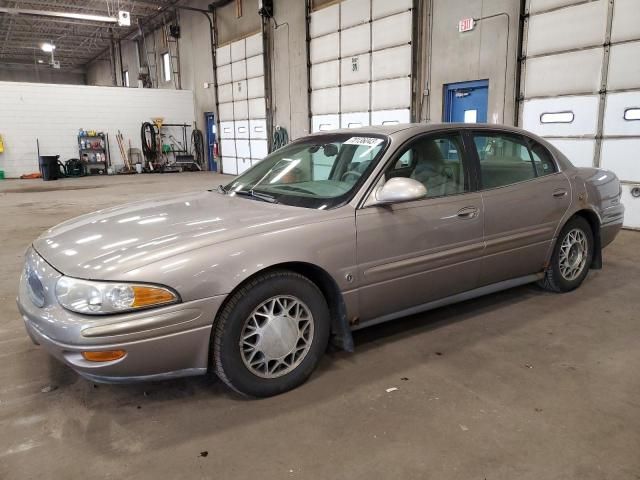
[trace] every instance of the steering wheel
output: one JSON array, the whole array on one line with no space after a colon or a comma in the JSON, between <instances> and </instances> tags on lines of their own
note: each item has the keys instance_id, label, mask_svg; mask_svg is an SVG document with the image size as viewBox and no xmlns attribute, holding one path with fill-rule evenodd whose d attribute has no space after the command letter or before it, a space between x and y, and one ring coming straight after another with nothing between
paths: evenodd
<instances>
[{"instance_id":1,"label":"steering wheel","mask_svg":"<svg viewBox=\"0 0 640 480\"><path fill-rule=\"evenodd\" d=\"M354 170L350 170L348 171L347 171L342 175L340 180L342 181L346 181L346 177L350 176L354 176L356 180L362 176L362 173Z\"/></svg>"}]
</instances>

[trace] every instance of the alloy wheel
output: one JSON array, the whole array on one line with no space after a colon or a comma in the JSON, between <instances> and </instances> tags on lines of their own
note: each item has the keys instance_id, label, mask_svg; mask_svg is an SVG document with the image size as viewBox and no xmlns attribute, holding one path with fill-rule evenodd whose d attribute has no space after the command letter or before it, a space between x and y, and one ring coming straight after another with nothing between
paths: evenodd
<instances>
[{"instance_id":1,"label":"alloy wheel","mask_svg":"<svg viewBox=\"0 0 640 480\"><path fill-rule=\"evenodd\" d=\"M560 273L567 281L572 281L578 277L583 271L586 265L588 254L588 241L584 232L580 229L571 229L564 238L560 247L559 264Z\"/></svg>"}]
</instances>

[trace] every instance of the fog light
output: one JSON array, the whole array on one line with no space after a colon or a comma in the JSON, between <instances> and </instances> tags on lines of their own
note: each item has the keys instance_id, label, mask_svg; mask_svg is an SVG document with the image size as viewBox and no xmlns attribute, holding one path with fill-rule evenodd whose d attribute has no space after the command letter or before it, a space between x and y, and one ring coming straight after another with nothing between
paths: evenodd
<instances>
[{"instance_id":1,"label":"fog light","mask_svg":"<svg viewBox=\"0 0 640 480\"><path fill-rule=\"evenodd\" d=\"M126 355L126 351L122 350L115 350L111 351L92 351L82 352L82 355L85 360L93 362L105 362L117 360L122 358Z\"/></svg>"}]
</instances>

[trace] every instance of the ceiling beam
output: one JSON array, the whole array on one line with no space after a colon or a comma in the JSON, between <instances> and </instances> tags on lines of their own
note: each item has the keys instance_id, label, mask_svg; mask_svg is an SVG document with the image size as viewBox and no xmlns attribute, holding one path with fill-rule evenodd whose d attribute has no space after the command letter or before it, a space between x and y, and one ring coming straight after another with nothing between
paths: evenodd
<instances>
[{"instance_id":1,"label":"ceiling beam","mask_svg":"<svg viewBox=\"0 0 640 480\"><path fill-rule=\"evenodd\" d=\"M12 31L10 29L4 30L0 29L0 37L4 36L6 33L10 33L11 37L9 40L18 41L24 41L34 45L40 41L49 41L53 38L57 38L56 45L66 43L71 44L75 44L79 42L73 42L74 39L90 39L109 38L106 36L102 37L102 34L107 32L97 32L100 34L89 35L72 33L69 36L61 37L66 33L62 31L38 32Z\"/></svg>"},{"instance_id":2,"label":"ceiling beam","mask_svg":"<svg viewBox=\"0 0 640 480\"><path fill-rule=\"evenodd\" d=\"M52 69L49 65L45 64L34 64L32 60L31 62L23 59L12 59L7 61L3 60L0 61L0 65L4 68L11 69L31 69L35 68L45 70L50 70L54 72L86 74L86 70L83 66L77 65L71 66L71 68L67 68L63 71L56 69Z\"/></svg>"}]
</instances>

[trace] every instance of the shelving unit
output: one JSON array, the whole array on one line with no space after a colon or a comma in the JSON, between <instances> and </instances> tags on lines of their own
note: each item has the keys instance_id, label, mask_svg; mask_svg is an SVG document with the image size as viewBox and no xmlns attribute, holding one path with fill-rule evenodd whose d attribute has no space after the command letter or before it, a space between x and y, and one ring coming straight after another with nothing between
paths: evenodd
<instances>
[{"instance_id":1,"label":"shelving unit","mask_svg":"<svg viewBox=\"0 0 640 480\"><path fill-rule=\"evenodd\" d=\"M110 164L109 145L108 134L100 133L96 133L91 135L85 134L78 135L78 140L79 158L85 165L86 171L88 175L107 174L107 170Z\"/></svg>"}]
</instances>

